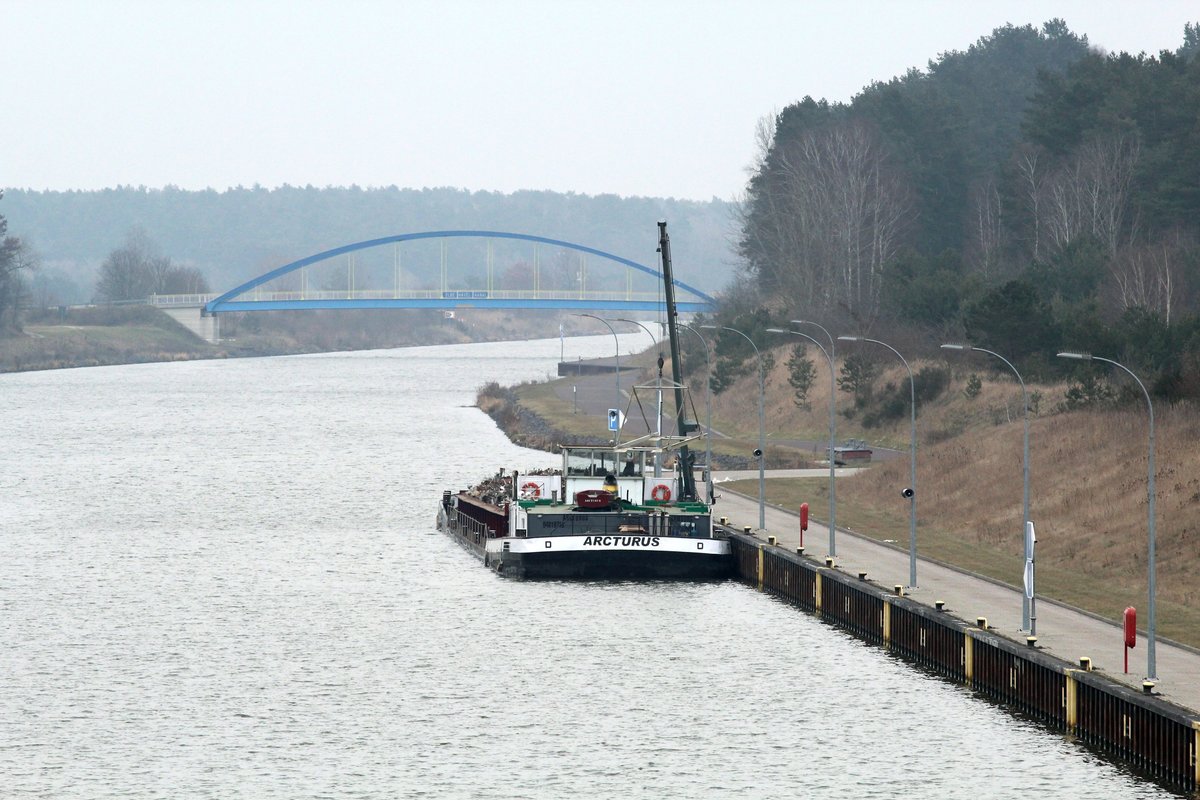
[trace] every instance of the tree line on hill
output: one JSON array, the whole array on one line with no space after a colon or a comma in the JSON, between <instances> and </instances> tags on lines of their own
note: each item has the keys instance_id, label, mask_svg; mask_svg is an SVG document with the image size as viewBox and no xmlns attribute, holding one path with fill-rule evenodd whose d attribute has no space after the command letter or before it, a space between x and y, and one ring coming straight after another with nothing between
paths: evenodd
<instances>
[{"instance_id":1,"label":"tree line on hill","mask_svg":"<svg viewBox=\"0 0 1200 800\"><path fill-rule=\"evenodd\" d=\"M584 244L652 266L656 263L657 220L669 219L676 242L675 257L679 278L712 293L720 289L733 273L730 233L735 224L731 203L714 198L708 201L529 191L506 193L440 188L423 189L291 186L255 187L194 191L175 188L120 187L96 191L37 191L9 188L3 202L5 213L42 266L29 280L30 302L36 305L83 303L96 299L121 299L108 290L120 287L100 274L102 265L130 247L130 236L141 241L148 261L168 253L175 268L197 270L214 290L224 290L275 267L344 244L403 233L433 230L499 230L533 234ZM135 284L161 283L162 267L152 265Z\"/></svg>"},{"instance_id":2,"label":"tree line on hill","mask_svg":"<svg viewBox=\"0 0 1200 800\"><path fill-rule=\"evenodd\" d=\"M1185 24L1180 48L1155 55L1104 54L1058 19L1037 28L1004 26L962 51L945 52L925 69L871 85L847 104L805 98L759 125L759 153L742 208L738 248L744 267L720 315L721 323L755 330L766 344L765 328L802 315L842 333L871 335L906 342L913 356L932 355L940 342L963 341L1000 352L1031 378L1062 376L1074 367L1055 351L1076 348L1119 360L1145 377L1157 396L1172 399L1200 396L1200 26ZM748 354L733 336L720 340L718 372L737 373Z\"/></svg>"}]
</instances>

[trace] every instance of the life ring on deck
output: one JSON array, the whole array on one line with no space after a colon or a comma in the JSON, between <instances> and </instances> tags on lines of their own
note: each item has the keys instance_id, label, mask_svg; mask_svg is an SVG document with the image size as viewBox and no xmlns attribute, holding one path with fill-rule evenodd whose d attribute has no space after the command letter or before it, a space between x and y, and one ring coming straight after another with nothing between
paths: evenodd
<instances>
[{"instance_id":1,"label":"life ring on deck","mask_svg":"<svg viewBox=\"0 0 1200 800\"><path fill-rule=\"evenodd\" d=\"M521 493L522 497L531 497L535 499L540 498L541 488L538 483L530 481L521 486Z\"/></svg>"},{"instance_id":2,"label":"life ring on deck","mask_svg":"<svg viewBox=\"0 0 1200 800\"><path fill-rule=\"evenodd\" d=\"M664 502L670 502L672 494L669 486L662 484L658 484L652 489L651 496L655 501Z\"/></svg>"}]
</instances>

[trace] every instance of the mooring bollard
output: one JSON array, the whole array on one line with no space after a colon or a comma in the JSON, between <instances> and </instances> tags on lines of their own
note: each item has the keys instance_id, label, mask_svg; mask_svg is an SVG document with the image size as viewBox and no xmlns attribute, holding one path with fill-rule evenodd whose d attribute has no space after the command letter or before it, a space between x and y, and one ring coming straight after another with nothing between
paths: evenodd
<instances>
[{"instance_id":1,"label":"mooring bollard","mask_svg":"<svg viewBox=\"0 0 1200 800\"><path fill-rule=\"evenodd\" d=\"M902 584L895 584L894 587L894 593L898 596L903 596L903 592L904 588Z\"/></svg>"},{"instance_id":2,"label":"mooring bollard","mask_svg":"<svg viewBox=\"0 0 1200 800\"><path fill-rule=\"evenodd\" d=\"M865 581L867 579L868 573L864 571L860 571L859 573L858 571L858 576L859 580Z\"/></svg>"},{"instance_id":3,"label":"mooring bollard","mask_svg":"<svg viewBox=\"0 0 1200 800\"><path fill-rule=\"evenodd\" d=\"M773 535L768 535L768 544L774 547L777 543L777 537Z\"/></svg>"},{"instance_id":4,"label":"mooring bollard","mask_svg":"<svg viewBox=\"0 0 1200 800\"><path fill-rule=\"evenodd\" d=\"M806 555L805 554L805 548L803 547L798 547L796 550L797 555L802 556Z\"/></svg>"},{"instance_id":5,"label":"mooring bollard","mask_svg":"<svg viewBox=\"0 0 1200 800\"><path fill-rule=\"evenodd\" d=\"M743 533L747 535L751 535L752 527L747 525L748 526L743 526Z\"/></svg>"},{"instance_id":6,"label":"mooring bollard","mask_svg":"<svg viewBox=\"0 0 1200 800\"><path fill-rule=\"evenodd\" d=\"M937 611L940 612L944 611L944 607L945 603L943 600L935 600L935 606Z\"/></svg>"},{"instance_id":7,"label":"mooring bollard","mask_svg":"<svg viewBox=\"0 0 1200 800\"><path fill-rule=\"evenodd\" d=\"M1028 647L1032 648L1036 647L1036 643L1039 638L1031 635L1026 637L1026 643Z\"/></svg>"},{"instance_id":8,"label":"mooring bollard","mask_svg":"<svg viewBox=\"0 0 1200 800\"><path fill-rule=\"evenodd\" d=\"M834 558L830 556L826 556L825 563L826 567L833 568L834 566Z\"/></svg>"},{"instance_id":9,"label":"mooring bollard","mask_svg":"<svg viewBox=\"0 0 1200 800\"><path fill-rule=\"evenodd\" d=\"M1142 686L1143 692L1148 695L1152 695L1155 686L1155 682L1147 679L1143 681Z\"/></svg>"},{"instance_id":10,"label":"mooring bollard","mask_svg":"<svg viewBox=\"0 0 1200 800\"><path fill-rule=\"evenodd\" d=\"M980 629L987 630L988 628L987 618L981 616L977 618L977 625Z\"/></svg>"},{"instance_id":11,"label":"mooring bollard","mask_svg":"<svg viewBox=\"0 0 1200 800\"><path fill-rule=\"evenodd\" d=\"M1080 657L1079 662L1081 668L1085 671L1093 671L1092 662L1091 658L1087 657Z\"/></svg>"}]
</instances>

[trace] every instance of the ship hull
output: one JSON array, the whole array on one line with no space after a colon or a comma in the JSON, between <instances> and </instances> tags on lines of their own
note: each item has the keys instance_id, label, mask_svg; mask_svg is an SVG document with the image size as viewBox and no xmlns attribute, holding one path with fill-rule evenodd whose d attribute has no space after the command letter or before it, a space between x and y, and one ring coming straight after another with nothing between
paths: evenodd
<instances>
[{"instance_id":1,"label":"ship hull","mask_svg":"<svg viewBox=\"0 0 1200 800\"><path fill-rule=\"evenodd\" d=\"M489 537L486 532L461 520L456 522L443 510L438 517L438 528L449 535L475 556L505 577L530 580L670 580L703 581L721 580L732 576L734 567L729 542L720 538L635 535L579 535L532 538L516 537Z\"/></svg>"},{"instance_id":2,"label":"ship hull","mask_svg":"<svg viewBox=\"0 0 1200 800\"><path fill-rule=\"evenodd\" d=\"M503 576L528 580L657 580L712 581L731 577L733 569L732 559L728 552L715 552L708 554L673 552L648 553L640 550L598 550L537 553L515 553L485 554L485 561Z\"/></svg>"}]
</instances>

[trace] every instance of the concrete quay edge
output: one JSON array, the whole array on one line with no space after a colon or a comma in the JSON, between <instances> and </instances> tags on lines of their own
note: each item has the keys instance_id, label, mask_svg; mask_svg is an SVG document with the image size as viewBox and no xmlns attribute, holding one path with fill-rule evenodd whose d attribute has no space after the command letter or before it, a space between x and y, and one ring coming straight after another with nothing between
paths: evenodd
<instances>
[{"instance_id":1,"label":"concrete quay edge","mask_svg":"<svg viewBox=\"0 0 1200 800\"><path fill-rule=\"evenodd\" d=\"M1101 625L1112 632L1112 642L1106 637L1084 637L1084 645L1080 646L1079 626L1072 625L1070 633L1060 630L1048 631L1041 625L1038 634L1038 649L1069 663L1077 663L1080 656L1092 657L1097 671L1124 685L1140 690L1142 679L1138 672L1145 657L1145 636L1139 633L1139 645L1130 654L1131 673L1124 674L1109 651L1119 650L1120 625L1098 614L1038 596L1038 622L1043 620L1044 606L1051 606L1058 616L1085 618L1091 626ZM1200 650L1168 640L1160 636L1157 640L1159 661L1155 694L1183 707L1200 712ZM1009 584L943 562L918 555L918 566L935 567L955 575L967 594L975 595L970 583L987 585L992 593L1001 592L1009 594L1013 602L1001 608L983 606L979 614L998 624L989 624L990 632L1024 644L1019 612L1011 625L1012 607L1019 608L1022 592ZM838 526L839 545L853 540L865 548L887 550L895 557L907 561L908 547L880 541ZM732 521L742 525L752 517L757 520L757 498L723 488L739 506ZM794 548L799 542L798 525L788 526L786 533L772 530L769 518L764 535L776 535L780 546ZM858 554L858 558L868 563L857 565L878 581L886 570L870 563L870 559ZM1164 671L1164 654L1174 663L1186 667L1178 678ZM768 511L798 519L798 512L772 504L767 504ZM918 596L905 592L908 599L933 607L935 598ZM811 516L809 536L824 543L819 537L828 530L823 524L814 532ZM853 572L843 553L836 558L837 565ZM714 511L716 517L733 516L722 510L720 501ZM949 612L965 620L962 609L955 609L951 606ZM1061 647L1065 643L1072 645L1075 651L1069 654ZM819 560L813 547L808 547L810 557ZM1046 642L1047 638L1058 641L1056 647ZM903 571L904 579L896 583L907 583L907 571Z\"/></svg>"}]
</instances>

